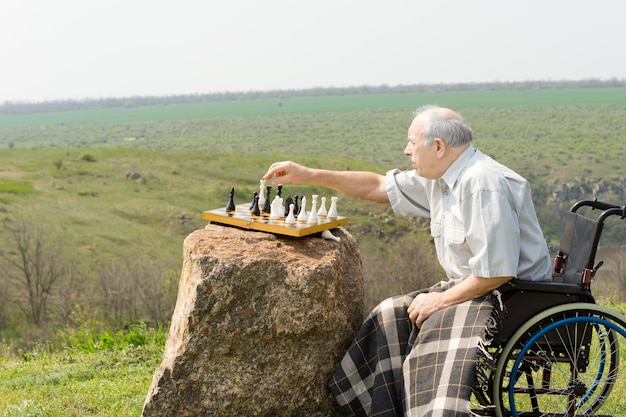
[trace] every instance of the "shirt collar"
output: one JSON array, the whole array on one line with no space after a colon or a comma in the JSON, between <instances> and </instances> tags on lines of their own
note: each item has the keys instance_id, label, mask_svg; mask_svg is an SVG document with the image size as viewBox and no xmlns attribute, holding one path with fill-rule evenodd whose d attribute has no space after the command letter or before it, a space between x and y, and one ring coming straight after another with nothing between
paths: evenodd
<instances>
[{"instance_id":1,"label":"shirt collar","mask_svg":"<svg viewBox=\"0 0 626 417\"><path fill-rule=\"evenodd\" d=\"M469 160L475 155L476 149L470 144L465 151L462 152L459 156L445 172L439 180L440 183L445 183L449 188L453 188L454 185L465 169L467 165Z\"/></svg>"}]
</instances>

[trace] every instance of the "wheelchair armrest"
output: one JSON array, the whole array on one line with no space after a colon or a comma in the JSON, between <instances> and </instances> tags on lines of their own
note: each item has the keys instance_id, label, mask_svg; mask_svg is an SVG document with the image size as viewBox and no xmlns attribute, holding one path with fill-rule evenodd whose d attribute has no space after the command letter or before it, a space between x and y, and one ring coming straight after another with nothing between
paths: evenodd
<instances>
[{"instance_id":1,"label":"wheelchair armrest","mask_svg":"<svg viewBox=\"0 0 626 417\"><path fill-rule=\"evenodd\" d=\"M577 294L591 296L588 292L581 289L580 285L576 283L567 283L548 281L527 281L514 279L497 288L503 295L513 291L524 291L548 293L553 293L564 294L562 293Z\"/></svg>"}]
</instances>

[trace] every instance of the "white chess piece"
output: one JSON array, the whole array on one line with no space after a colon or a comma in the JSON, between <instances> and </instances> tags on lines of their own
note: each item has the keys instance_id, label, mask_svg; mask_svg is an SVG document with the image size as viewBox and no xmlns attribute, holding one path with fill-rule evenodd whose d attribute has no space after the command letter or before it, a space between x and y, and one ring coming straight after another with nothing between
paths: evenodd
<instances>
[{"instance_id":1,"label":"white chess piece","mask_svg":"<svg viewBox=\"0 0 626 417\"><path fill-rule=\"evenodd\" d=\"M280 203L279 199L280 200L278 196L275 196L275 197L271 204L270 211L270 219L272 220L276 220L282 218L279 205Z\"/></svg>"},{"instance_id":2,"label":"white chess piece","mask_svg":"<svg viewBox=\"0 0 626 417\"><path fill-rule=\"evenodd\" d=\"M285 217L285 212L284 201L282 197L280 197L278 199L277 206L277 210L279 213L280 218Z\"/></svg>"},{"instance_id":3,"label":"white chess piece","mask_svg":"<svg viewBox=\"0 0 626 417\"><path fill-rule=\"evenodd\" d=\"M308 216L307 223L313 223L317 224L318 222L317 207L317 195L313 195L312 198L312 206Z\"/></svg>"},{"instance_id":4,"label":"white chess piece","mask_svg":"<svg viewBox=\"0 0 626 417\"><path fill-rule=\"evenodd\" d=\"M326 204L326 197L322 197L321 202L320 209L319 207L318 213L317 211L318 216L325 216L327 215Z\"/></svg>"},{"instance_id":5,"label":"white chess piece","mask_svg":"<svg viewBox=\"0 0 626 417\"><path fill-rule=\"evenodd\" d=\"M329 216L327 217L336 218L337 216L337 205L338 197L334 196L332 197L331 198L331 203L330 208L327 215Z\"/></svg>"},{"instance_id":6,"label":"white chess piece","mask_svg":"<svg viewBox=\"0 0 626 417\"><path fill-rule=\"evenodd\" d=\"M296 222L295 216L294 213L295 206L294 204L290 204L289 213L285 220L285 224L295 224Z\"/></svg>"},{"instance_id":7,"label":"white chess piece","mask_svg":"<svg viewBox=\"0 0 626 417\"><path fill-rule=\"evenodd\" d=\"M339 237L335 236L327 229L328 230L324 230L321 235L324 239L334 240L338 242L341 240Z\"/></svg>"},{"instance_id":8,"label":"white chess piece","mask_svg":"<svg viewBox=\"0 0 626 417\"><path fill-rule=\"evenodd\" d=\"M266 198L265 196L266 190L265 183L266 185L266 180L262 179L260 180L259 195L259 199L258 201L259 207L262 207L265 202Z\"/></svg>"},{"instance_id":9,"label":"white chess piece","mask_svg":"<svg viewBox=\"0 0 626 417\"><path fill-rule=\"evenodd\" d=\"M303 196L301 201L300 210L299 214L298 215L297 220L300 221L304 222L308 220L308 216L306 210L306 196Z\"/></svg>"}]
</instances>

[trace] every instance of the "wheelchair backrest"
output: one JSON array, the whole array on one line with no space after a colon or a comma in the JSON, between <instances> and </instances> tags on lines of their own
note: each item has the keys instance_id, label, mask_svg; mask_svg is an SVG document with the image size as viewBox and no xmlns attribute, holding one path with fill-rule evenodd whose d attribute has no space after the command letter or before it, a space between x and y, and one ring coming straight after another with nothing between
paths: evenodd
<instances>
[{"instance_id":1,"label":"wheelchair backrest","mask_svg":"<svg viewBox=\"0 0 626 417\"><path fill-rule=\"evenodd\" d=\"M626 206L620 206L593 200L582 200L575 204L566 215L564 232L561 239L559 252L555 259L553 278L555 282L573 283L580 284L582 289L589 290L591 280L602 263L595 265L595 259L597 248L600 238L604 221L611 215L620 215L623 220L626 214ZM595 219L590 218L577 213L578 209L586 206L604 211Z\"/></svg>"},{"instance_id":2,"label":"wheelchair backrest","mask_svg":"<svg viewBox=\"0 0 626 417\"><path fill-rule=\"evenodd\" d=\"M589 218L571 211L566 213L565 226L560 244L559 253L563 258L563 264L561 270L557 271L555 266L555 281L580 284L581 283L584 271L588 264L592 254L594 238L598 230L598 224L597 220Z\"/></svg>"}]
</instances>

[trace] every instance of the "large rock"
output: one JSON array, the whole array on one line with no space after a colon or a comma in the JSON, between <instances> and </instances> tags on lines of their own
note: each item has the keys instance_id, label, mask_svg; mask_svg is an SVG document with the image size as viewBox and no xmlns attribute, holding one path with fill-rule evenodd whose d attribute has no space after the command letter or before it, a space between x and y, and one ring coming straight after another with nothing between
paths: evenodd
<instances>
[{"instance_id":1,"label":"large rock","mask_svg":"<svg viewBox=\"0 0 626 417\"><path fill-rule=\"evenodd\" d=\"M335 404L326 384L362 321L363 291L361 260L355 240L342 228L332 230L342 241L325 240L317 236L293 238L210 224L203 230L198 230L189 235L184 242L184 257L176 308L173 315L162 364L156 371L144 407L143 416L327 416Z\"/></svg>"}]
</instances>

